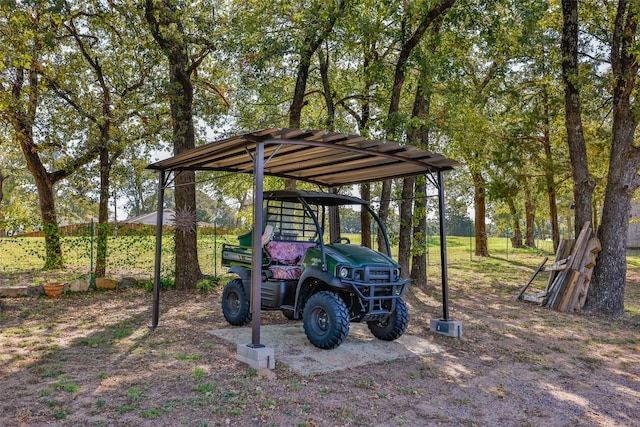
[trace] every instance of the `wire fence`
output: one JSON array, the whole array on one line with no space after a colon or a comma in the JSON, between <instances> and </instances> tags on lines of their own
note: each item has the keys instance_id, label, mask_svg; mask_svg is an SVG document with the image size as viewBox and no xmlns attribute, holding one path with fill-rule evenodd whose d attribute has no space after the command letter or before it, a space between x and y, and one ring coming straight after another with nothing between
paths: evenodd
<instances>
[{"instance_id":1,"label":"wire fence","mask_svg":"<svg viewBox=\"0 0 640 427\"><path fill-rule=\"evenodd\" d=\"M144 235L121 235L108 237L107 266L106 277L119 277L130 275L142 279L151 279L154 271L156 239L152 232ZM44 266L45 254L44 237L0 237L0 280L14 275L41 270ZM62 250L65 269L68 273L68 280L79 278L90 279L95 267L96 239L92 232L83 235L61 236ZM238 244L237 234L221 234L214 233L198 233L198 256L201 270L205 275L216 276L225 275L228 269L222 265L222 248L224 244ZM513 248L509 235L505 237L492 237L488 239L489 254L493 257L507 258L517 256L548 256L553 253L553 243L548 240L538 240L535 248ZM475 238L471 236L447 236L447 257L449 263L477 262L486 258L475 255ZM172 278L174 274L174 248L173 231L167 230L163 236L161 272L163 277ZM426 250L427 266L439 266L441 257L440 240L438 235L429 235ZM349 235L352 244L360 244L360 235ZM396 243L392 248L392 255L396 260L398 255L398 247Z\"/></svg>"}]
</instances>

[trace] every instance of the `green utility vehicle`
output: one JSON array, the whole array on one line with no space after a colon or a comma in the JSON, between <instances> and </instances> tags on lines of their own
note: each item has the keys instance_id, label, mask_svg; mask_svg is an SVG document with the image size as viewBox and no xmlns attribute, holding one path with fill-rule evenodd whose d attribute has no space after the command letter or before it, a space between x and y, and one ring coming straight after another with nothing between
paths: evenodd
<instances>
[{"instance_id":1,"label":"green utility vehicle","mask_svg":"<svg viewBox=\"0 0 640 427\"><path fill-rule=\"evenodd\" d=\"M365 200L349 196L317 192L285 191L264 192L264 216L261 295L261 309L266 310L280 310L289 319L302 320L306 335L311 343L319 348L330 349L338 346L347 338L350 322L366 322L371 333L379 339L392 341L404 334L409 321L409 313L402 297L410 280L402 279L399 264L391 258L388 238L384 226ZM223 245L223 265L230 267L229 272L238 275L224 287L222 298L222 310L227 321L233 325L245 325L251 321L251 253L252 232L238 237L240 245ZM378 226L378 239L382 239L386 247L385 254L350 242L349 238L341 237L335 223L335 210L342 206L354 206L368 211ZM325 230L332 230L333 241L326 235Z\"/></svg>"}]
</instances>

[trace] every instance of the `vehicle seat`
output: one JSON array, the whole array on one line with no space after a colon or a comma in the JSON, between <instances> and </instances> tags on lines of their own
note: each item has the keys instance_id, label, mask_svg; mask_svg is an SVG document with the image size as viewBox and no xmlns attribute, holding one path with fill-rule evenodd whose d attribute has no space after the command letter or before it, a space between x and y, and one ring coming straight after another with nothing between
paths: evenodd
<instances>
[{"instance_id":1,"label":"vehicle seat","mask_svg":"<svg viewBox=\"0 0 640 427\"><path fill-rule=\"evenodd\" d=\"M301 270L300 265L308 248L314 246L315 242L279 241L271 240L266 244L265 249L272 261L269 269L274 279L287 280L296 280L300 278L301 274Z\"/></svg>"}]
</instances>

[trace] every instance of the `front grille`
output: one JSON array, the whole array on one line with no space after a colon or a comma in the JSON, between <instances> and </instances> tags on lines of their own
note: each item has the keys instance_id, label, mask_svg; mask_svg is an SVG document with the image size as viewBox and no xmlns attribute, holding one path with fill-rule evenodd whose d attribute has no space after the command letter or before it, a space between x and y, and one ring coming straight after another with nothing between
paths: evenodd
<instances>
[{"instance_id":1,"label":"front grille","mask_svg":"<svg viewBox=\"0 0 640 427\"><path fill-rule=\"evenodd\" d=\"M407 285L410 281L410 279L401 280L399 276L399 271L395 267L370 265L354 269L352 279L342 279L342 282L349 284L360 299L363 305L364 313L368 316L372 318L376 316L385 316L395 308L395 300L403 295Z\"/></svg>"},{"instance_id":2,"label":"front grille","mask_svg":"<svg viewBox=\"0 0 640 427\"><path fill-rule=\"evenodd\" d=\"M355 282L368 283L388 283L398 279L398 278L393 276L397 274L397 269L389 266L366 266L354 269L353 278Z\"/></svg>"}]
</instances>

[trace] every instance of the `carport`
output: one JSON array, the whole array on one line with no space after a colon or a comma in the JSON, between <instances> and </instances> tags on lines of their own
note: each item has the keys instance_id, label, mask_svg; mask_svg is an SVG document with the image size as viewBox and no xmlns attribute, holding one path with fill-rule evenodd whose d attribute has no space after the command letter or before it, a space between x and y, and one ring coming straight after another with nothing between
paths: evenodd
<instances>
[{"instance_id":1,"label":"carport","mask_svg":"<svg viewBox=\"0 0 640 427\"><path fill-rule=\"evenodd\" d=\"M440 154L390 142L370 139L357 135L325 131L282 128L268 128L219 140L188 150L170 158L150 164L147 168L159 171L158 194L157 234L154 277L152 328L158 327L159 320L161 255L162 251L162 218L165 188L170 187L176 175L185 170L225 171L235 173L249 173L254 175L254 196L253 229L263 230L263 177L267 175L300 180L331 189L339 186L357 184L418 175L424 175L437 188L440 224L442 285L443 329L437 331L451 334L447 325L449 321L446 228L444 212L444 171L450 170L459 163ZM261 290L261 233L253 233L252 286L251 301L258 301ZM252 341L250 345L257 348L263 347L260 341L260 304L252 304Z\"/></svg>"}]
</instances>

